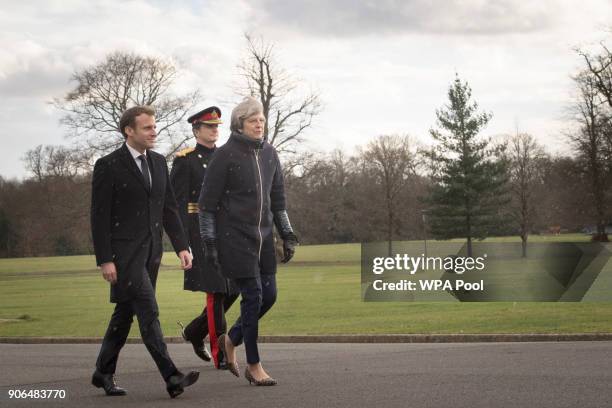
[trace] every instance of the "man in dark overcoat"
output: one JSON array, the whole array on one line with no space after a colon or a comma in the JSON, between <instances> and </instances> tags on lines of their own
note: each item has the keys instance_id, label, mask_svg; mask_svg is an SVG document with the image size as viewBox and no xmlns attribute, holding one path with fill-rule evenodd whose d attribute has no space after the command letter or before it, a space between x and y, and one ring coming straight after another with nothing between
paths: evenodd
<instances>
[{"instance_id":1,"label":"man in dark overcoat","mask_svg":"<svg viewBox=\"0 0 612 408\"><path fill-rule=\"evenodd\" d=\"M104 279L110 283L110 301L116 304L101 346L92 380L93 385L104 390L107 395L125 395L126 391L116 385L114 378L119 353L126 341L135 315L137 316L142 339L166 383L166 390L172 398L182 393L184 388L196 382L200 373L193 371L185 375L178 370L169 356L163 337L159 320L159 312L155 294L155 285L163 251L162 234L165 229L184 269L191 268L191 257L171 186L165 158L152 150L156 137L155 112L151 107L137 106L125 111L120 120L120 130L127 141L118 149L95 162L92 185L91 225L97 264L100 268Z\"/></svg>"},{"instance_id":2,"label":"man in dark overcoat","mask_svg":"<svg viewBox=\"0 0 612 408\"><path fill-rule=\"evenodd\" d=\"M191 321L182 331L183 338L192 344L195 354L205 361L210 361L211 357L204 345L204 339L208 334L214 363L217 368L226 368L225 359L218 347L218 337L226 332L225 313L238 297L237 291L232 291L228 279L223 276L217 266L206 262L199 233L198 202L203 179L208 165L216 149L216 145L219 135L218 126L222 123L220 109L214 105L191 116L186 120L192 125L192 131L197 143L194 147L190 147L178 152L174 160L170 177L177 200L180 215L184 225L188 232L189 244L193 254L193 267L184 272L184 290L206 292L203 312Z\"/></svg>"}]
</instances>

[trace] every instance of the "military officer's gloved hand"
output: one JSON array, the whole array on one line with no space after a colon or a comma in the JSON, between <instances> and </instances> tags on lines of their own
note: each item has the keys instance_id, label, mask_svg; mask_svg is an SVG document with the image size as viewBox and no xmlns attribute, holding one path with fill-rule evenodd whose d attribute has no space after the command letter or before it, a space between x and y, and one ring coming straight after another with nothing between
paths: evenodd
<instances>
[{"instance_id":1,"label":"military officer's gloved hand","mask_svg":"<svg viewBox=\"0 0 612 408\"><path fill-rule=\"evenodd\" d=\"M278 231L283 240L283 259L280 261L283 263L287 263L293 256L295 252L295 247L299 242L296 235L294 233L289 220L288 215L286 210L280 210L274 212L274 221Z\"/></svg>"}]
</instances>

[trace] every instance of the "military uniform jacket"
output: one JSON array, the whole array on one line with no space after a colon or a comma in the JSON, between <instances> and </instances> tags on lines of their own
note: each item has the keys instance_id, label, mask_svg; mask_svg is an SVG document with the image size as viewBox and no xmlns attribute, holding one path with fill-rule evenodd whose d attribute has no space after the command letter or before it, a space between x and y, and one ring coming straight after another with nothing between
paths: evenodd
<instances>
[{"instance_id":1,"label":"military uniform jacket","mask_svg":"<svg viewBox=\"0 0 612 408\"><path fill-rule=\"evenodd\" d=\"M122 302L131 299L133 289L140 286L145 267L148 271L151 282L154 287L163 251L162 242L163 229L165 229L177 253L189 248L169 179L168 169L164 156L147 149L146 155L151 176L151 191L146 188L144 177L124 143L121 148L96 161L94 168L92 183L91 223L96 260L98 265L108 262L114 262L117 270L117 283L111 286L111 302Z\"/></svg>"},{"instance_id":2,"label":"military uniform jacket","mask_svg":"<svg viewBox=\"0 0 612 408\"><path fill-rule=\"evenodd\" d=\"M176 196L182 221L188 232L189 243L194 257L192 269L184 271L184 290L223 293L228 293L228 283L226 278L213 266L206 263L199 232L199 223L197 202L199 197L203 179L209 162L215 150L196 143L196 146L177 153L173 163L170 177Z\"/></svg>"},{"instance_id":3,"label":"military uniform jacket","mask_svg":"<svg viewBox=\"0 0 612 408\"><path fill-rule=\"evenodd\" d=\"M199 199L199 209L215 213L218 255L222 273L231 279L254 277L264 274L272 274L276 272L276 262L273 237L273 211L285 210L285 198L282 171L276 150L267 142L252 141L242 134L233 132L228 142L216 151L207 169Z\"/></svg>"}]
</instances>

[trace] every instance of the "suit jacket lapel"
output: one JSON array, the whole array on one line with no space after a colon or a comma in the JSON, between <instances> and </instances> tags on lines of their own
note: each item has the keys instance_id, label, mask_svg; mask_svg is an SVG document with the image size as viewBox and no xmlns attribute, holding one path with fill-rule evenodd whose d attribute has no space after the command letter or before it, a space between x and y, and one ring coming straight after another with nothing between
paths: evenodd
<instances>
[{"instance_id":1,"label":"suit jacket lapel","mask_svg":"<svg viewBox=\"0 0 612 408\"><path fill-rule=\"evenodd\" d=\"M140 170L137 166L134 159L131 154L126 145L124 144L121 149L122 149L122 159L125 165L140 182L144 190L148 193L142 172Z\"/></svg>"}]
</instances>

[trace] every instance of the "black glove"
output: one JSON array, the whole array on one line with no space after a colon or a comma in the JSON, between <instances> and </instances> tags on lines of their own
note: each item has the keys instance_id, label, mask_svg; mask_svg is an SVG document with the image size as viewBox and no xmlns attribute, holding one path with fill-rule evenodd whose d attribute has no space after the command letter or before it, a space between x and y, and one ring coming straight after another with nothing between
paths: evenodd
<instances>
[{"instance_id":1,"label":"black glove","mask_svg":"<svg viewBox=\"0 0 612 408\"><path fill-rule=\"evenodd\" d=\"M215 214L211 212L207 211L200 211L198 215L199 221L199 229L200 235L202 242L216 242L216 223Z\"/></svg>"},{"instance_id":2,"label":"black glove","mask_svg":"<svg viewBox=\"0 0 612 408\"><path fill-rule=\"evenodd\" d=\"M217 267L219 266L217 246L216 245L216 241L212 240L207 240L209 241L205 241L203 250L204 248L205 261L209 264L211 264Z\"/></svg>"},{"instance_id":3,"label":"black glove","mask_svg":"<svg viewBox=\"0 0 612 408\"><path fill-rule=\"evenodd\" d=\"M283 240L283 259L280 261L283 263L287 263L293 256L295 252L295 247L298 243L297 237L294 233L289 220L288 215L286 210L280 210L274 212L274 221L277 229L280 235Z\"/></svg>"},{"instance_id":4,"label":"black glove","mask_svg":"<svg viewBox=\"0 0 612 408\"><path fill-rule=\"evenodd\" d=\"M284 256L281 262L286 263L290 261L294 255L295 251L295 247L298 243L297 237L291 232L283 241L283 252Z\"/></svg>"},{"instance_id":5,"label":"black glove","mask_svg":"<svg viewBox=\"0 0 612 408\"><path fill-rule=\"evenodd\" d=\"M218 268L219 264L218 259L218 255L216 243L216 231L215 214L207 211L199 211L199 222L200 236L203 243L204 243L203 248L206 262L213 265Z\"/></svg>"}]
</instances>

